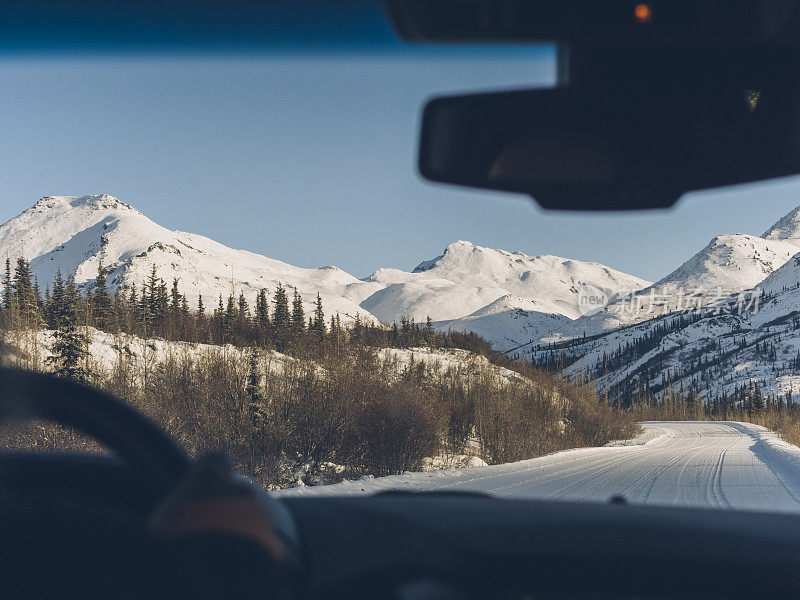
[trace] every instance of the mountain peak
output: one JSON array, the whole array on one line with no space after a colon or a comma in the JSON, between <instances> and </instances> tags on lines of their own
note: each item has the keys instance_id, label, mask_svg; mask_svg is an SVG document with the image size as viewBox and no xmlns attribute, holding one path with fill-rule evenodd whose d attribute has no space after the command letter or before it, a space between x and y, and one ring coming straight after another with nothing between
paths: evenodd
<instances>
[{"instance_id":1,"label":"mountain peak","mask_svg":"<svg viewBox=\"0 0 800 600\"><path fill-rule=\"evenodd\" d=\"M800 207L797 207L780 219L768 230L760 237L769 240L788 240L800 242Z\"/></svg>"},{"instance_id":2,"label":"mountain peak","mask_svg":"<svg viewBox=\"0 0 800 600\"><path fill-rule=\"evenodd\" d=\"M121 201L113 195L102 193L104 194L97 194L78 196L52 195L43 196L33 205L32 210L37 211L56 209L85 208L91 208L96 210L105 209L125 209L137 212L132 206Z\"/></svg>"},{"instance_id":3,"label":"mountain peak","mask_svg":"<svg viewBox=\"0 0 800 600\"><path fill-rule=\"evenodd\" d=\"M437 263L446 256L452 256L455 254L461 254L472 251L478 248L475 244L464 240L458 240L447 245L442 254L430 260L423 261L413 269L412 273L421 273L429 270L436 266Z\"/></svg>"}]
</instances>

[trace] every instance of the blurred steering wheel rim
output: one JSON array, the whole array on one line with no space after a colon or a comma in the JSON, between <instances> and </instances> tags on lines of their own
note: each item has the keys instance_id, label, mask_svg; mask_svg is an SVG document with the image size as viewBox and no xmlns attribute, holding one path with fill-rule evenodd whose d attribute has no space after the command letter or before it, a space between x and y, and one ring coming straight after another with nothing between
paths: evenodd
<instances>
[{"instance_id":1,"label":"blurred steering wheel rim","mask_svg":"<svg viewBox=\"0 0 800 600\"><path fill-rule=\"evenodd\" d=\"M179 481L189 468L190 462L185 452L156 425L136 410L108 394L97 389L48 374L0 367L0 423L9 419L20 420L42 419L73 428L97 440L124 461L128 467L140 473L144 481L149 482L154 491L164 493ZM4 455L0 451L0 462Z\"/></svg>"}]
</instances>

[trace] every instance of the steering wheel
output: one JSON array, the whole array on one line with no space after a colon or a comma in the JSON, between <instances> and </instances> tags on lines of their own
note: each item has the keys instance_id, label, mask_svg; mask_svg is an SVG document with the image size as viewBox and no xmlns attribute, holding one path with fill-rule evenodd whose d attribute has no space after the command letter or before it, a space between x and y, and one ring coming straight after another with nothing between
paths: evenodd
<instances>
[{"instance_id":1,"label":"steering wheel","mask_svg":"<svg viewBox=\"0 0 800 600\"><path fill-rule=\"evenodd\" d=\"M152 536L141 515L130 515L121 507L104 504L82 494L72 494L71 480L62 478L54 489L46 482L31 494L0 483L0 530L4 531L0 549L0 574L7 597L55 597L110 598L172 597L215 598L229 596L243 598L262 597L266 585L276 586L280 569L259 545L212 530L176 539ZM160 499L182 479L191 465L185 453L164 433L141 414L104 392L46 374L0 368L0 422L5 418L29 419L38 418L69 426L98 440L122 460L126 469L136 471L135 486L145 486L148 497ZM0 453L0 476L5 474ZM276 531L281 522L275 518Z\"/></svg>"},{"instance_id":2,"label":"steering wheel","mask_svg":"<svg viewBox=\"0 0 800 600\"><path fill-rule=\"evenodd\" d=\"M0 422L6 418L29 419L40 418L71 427L96 439L120 457L128 466L141 474L145 482L155 490L164 491L173 486L183 475L189 467L188 457L173 441L156 426L135 410L102 391L47 374L4 368L0 368Z\"/></svg>"}]
</instances>

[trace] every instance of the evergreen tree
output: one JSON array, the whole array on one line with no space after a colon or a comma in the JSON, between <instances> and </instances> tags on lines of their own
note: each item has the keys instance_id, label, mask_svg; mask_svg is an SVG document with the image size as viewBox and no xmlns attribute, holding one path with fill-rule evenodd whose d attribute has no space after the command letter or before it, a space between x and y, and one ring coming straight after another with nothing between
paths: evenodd
<instances>
[{"instance_id":1,"label":"evergreen tree","mask_svg":"<svg viewBox=\"0 0 800 600\"><path fill-rule=\"evenodd\" d=\"M291 324L292 331L296 334L302 333L305 329L305 318L302 300L296 288L295 290L292 303Z\"/></svg>"},{"instance_id":2,"label":"evergreen tree","mask_svg":"<svg viewBox=\"0 0 800 600\"><path fill-rule=\"evenodd\" d=\"M79 294L75 286L73 277L71 275L67 280L64 289L64 299L56 316L58 327L55 332L51 351L52 355L46 361L53 366L56 376L66 378L81 383L88 383L90 374L82 363L88 354L88 338L78 329L77 320Z\"/></svg>"},{"instance_id":3,"label":"evergreen tree","mask_svg":"<svg viewBox=\"0 0 800 600\"><path fill-rule=\"evenodd\" d=\"M168 313L170 322L169 327L175 332L181 331L181 295L179 291L177 278L173 278L173 280L169 296L168 305Z\"/></svg>"},{"instance_id":4,"label":"evergreen tree","mask_svg":"<svg viewBox=\"0 0 800 600\"><path fill-rule=\"evenodd\" d=\"M191 318L191 312L188 304L188 300L186 296L182 294L181 298L180 315L179 319L180 323L179 335L186 338L186 334Z\"/></svg>"},{"instance_id":5,"label":"evergreen tree","mask_svg":"<svg viewBox=\"0 0 800 600\"><path fill-rule=\"evenodd\" d=\"M330 332L329 336L332 348L333 348L335 353L338 354L340 347L340 332L338 327L336 318L332 314L331 318L329 330Z\"/></svg>"},{"instance_id":6,"label":"evergreen tree","mask_svg":"<svg viewBox=\"0 0 800 600\"><path fill-rule=\"evenodd\" d=\"M140 303L142 313L140 316L144 331L145 338L155 334L163 325L167 310L167 292L165 282L158 277L156 265L153 264L147 281L143 284Z\"/></svg>"},{"instance_id":7,"label":"evergreen tree","mask_svg":"<svg viewBox=\"0 0 800 600\"><path fill-rule=\"evenodd\" d=\"M166 282L160 278L156 289L156 293L154 307L154 325L156 330L163 332L168 313L168 296Z\"/></svg>"},{"instance_id":8,"label":"evergreen tree","mask_svg":"<svg viewBox=\"0 0 800 600\"><path fill-rule=\"evenodd\" d=\"M428 346L431 347L435 346L435 333L432 320L429 314L426 318L425 335L425 341Z\"/></svg>"},{"instance_id":9,"label":"evergreen tree","mask_svg":"<svg viewBox=\"0 0 800 600\"><path fill-rule=\"evenodd\" d=\"M219 295L217 308L213 312L214 331L216 336L215 343L223 343L223 339L225 331L225 311L221 292Z\"/></svg>"},{"instance_id":10,"label":"evergreen tree","mask_svg":"<svg viewBox=\"0 0 800 600\"><path fill-rule=\"evenodd\" d=\"M152 293L146 281L142 286L137 312L138 320L137 324L142 334L147 338L151 336L154 329Z\"/></svg>"},{"instance_id":11,"label":"evergreen tree","mask_svg":"<svg viewBox=\"0 0 800 600\"><path fill-rule=\"evenodd\" d=\"M258 327L265 332L269 325L269 309L266 290L262 288L259 293L256 300L256 306L255 317Z\"/></svg>"},{"instance_id":12,"label":"evergreen tree","mask_svg":"<svg viewBox=\"0 0 800 600\"><path fill-rule=\"evenodd\" d=\"M237 314L233 295L229 295L226 308L222 320L222 327L223 343L227 343L230 342L234 324Z\"/></svg>"},{"instance_id":13,"label":"evergreen tree","mask_svg":"<svg viewBox=\"0 0 800 600\"><path fill-rule=\"evenodd\" d=\"M54 329L58 329L61 324L60 320L65 310L65 285L60 268L56 273L53 283L53 287L49 302L46 308L47 322L49 328Z\"/></svg>"},{"instance_id":14,"label":"evergreen tree","mask_svg":"<svg viewBox=\"0 0 800 600\"><path fill-rule=\"evenodd\" d=\"M95 325L101 329L108 330L110 326L112 307L112 301L107 289L106 272L101 261L98 267L98 271L94 282L92 298L93 304L93 316Z\"/></svg>"},{"instance_id":15,"label":"evergreen tree","mask_svg":"<svg viewBox=\"0 0 800 600\"><path fill-rule=\"evenodd\" d=\"M324 339L326 331L325 315L324 314L322 302L320 294L318 292L315 306L314 315L311 328L316 337L321 341Z\"/></svg>"},{"instance_id":16,"label":"evergreen tree","mask_svg":"<svg viewBox=\"0 0 800 600\"><path fill-rule=\"evenodd\" d=\"M238 300L238 312L237 314L238 324L243 333L250 320L250 309L243 292L240 292Z\"/></svg>"},{"instance_id":17,"label":"evergreen tree","mask_svg":"<svg viewBox=\"0 0 800 600\"><path fill-rule=\"evenodd\" d=\"M284 332L288 331L290 324L290 318L288 302L288 297L285 290L281 284L279 284L276 289L273 300L274 306L272 319L272 323L279 332Z\"/></svg>"},{"instance_id":18,"label":"evergreen tree","mask_svg":"<svg viewBox=\"0 0 800 600\"><path fill-rule=\"evenodd\" d=\"M17 261L12 280L11 291L12 298L16 305L20 318L20 324L25 328L38 328L41 324L41 318L39 310L41 303L41 299L38 295L33 283L30 266L29 262L20 256Z\"/></svg>"},{"instance_id":19,"label":"evergreen tree","mask_svg":"<svg viewBox=\"0 0 800 600\"><path fill-rule=\"evenodd\" d=\"M249 399L249 411L251 418L256 426L262 426L266 418L266 404L264 395L261 390L261 376L259 370L259 355L256 347L251 347L248 352L249 356L248 371L246 385L246 389Z\"/></svg>"},{"instance_id":20,"label":"evergreen tree","mask_svg":"<svg viewBox=\"0 0 800 600\"><path fill-rule=\"evenodd\" d=\"M203 300L202 295L198 294L197 310L194 319L190 320L190 326L193 336L192 341L206 342L209 341L210 333L210 327L205 312L205 306Z\"/></svg>"}]
</instances>

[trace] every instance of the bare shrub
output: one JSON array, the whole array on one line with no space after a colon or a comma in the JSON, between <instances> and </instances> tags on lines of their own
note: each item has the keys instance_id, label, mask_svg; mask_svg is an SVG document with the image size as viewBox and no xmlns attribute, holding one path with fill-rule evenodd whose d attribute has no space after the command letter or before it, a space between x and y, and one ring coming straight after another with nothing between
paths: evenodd
<instances>
[{"instance_id":1,"label":"bare shrub","mask_svg":"<svg viewBox=\"0 0 800 600\"><path fill-rule=\"evenodd\" d=\"M300 479L309 484L331 482L337 478L400 473L421 468L423 459L445 453L452 455L476 452L489 463L500 463L530 458L569 447L600 444L637 433L633 415L601 403L591 388L566 382L523 364L512 364L521 377L502 375L484 360L467 361L448 369L416 359L403 366L396 356L382 355L367 346L351 346L318 358L309 355L292 358L268 352L243 352L229 347L205 352L176 352L158 363L138 364L121 349L116 365L96 378L101 387L123 399L157 423L193 457L210 452L225 452L239 471L265 486L288 486ZM16 426L0 432L0 446L47 449L88 449L92 443L56 427Z\"/></svg>"},{"instance_id":2,"label":"bare shrub","mask_svg":"<svg viewBox=\"0 0 800 600\"><path fill-rule=\"evenodd\" d=\"M382 385L379 393L364 403L357 420L354 439L358 440L361 452L360 471L376 475L389 475L419 469L423 458L436 454L439 447L439 424L432 408L431 398L425 391L405 383L400 382L390 385Z\"/></svg>"}]
</instances>

